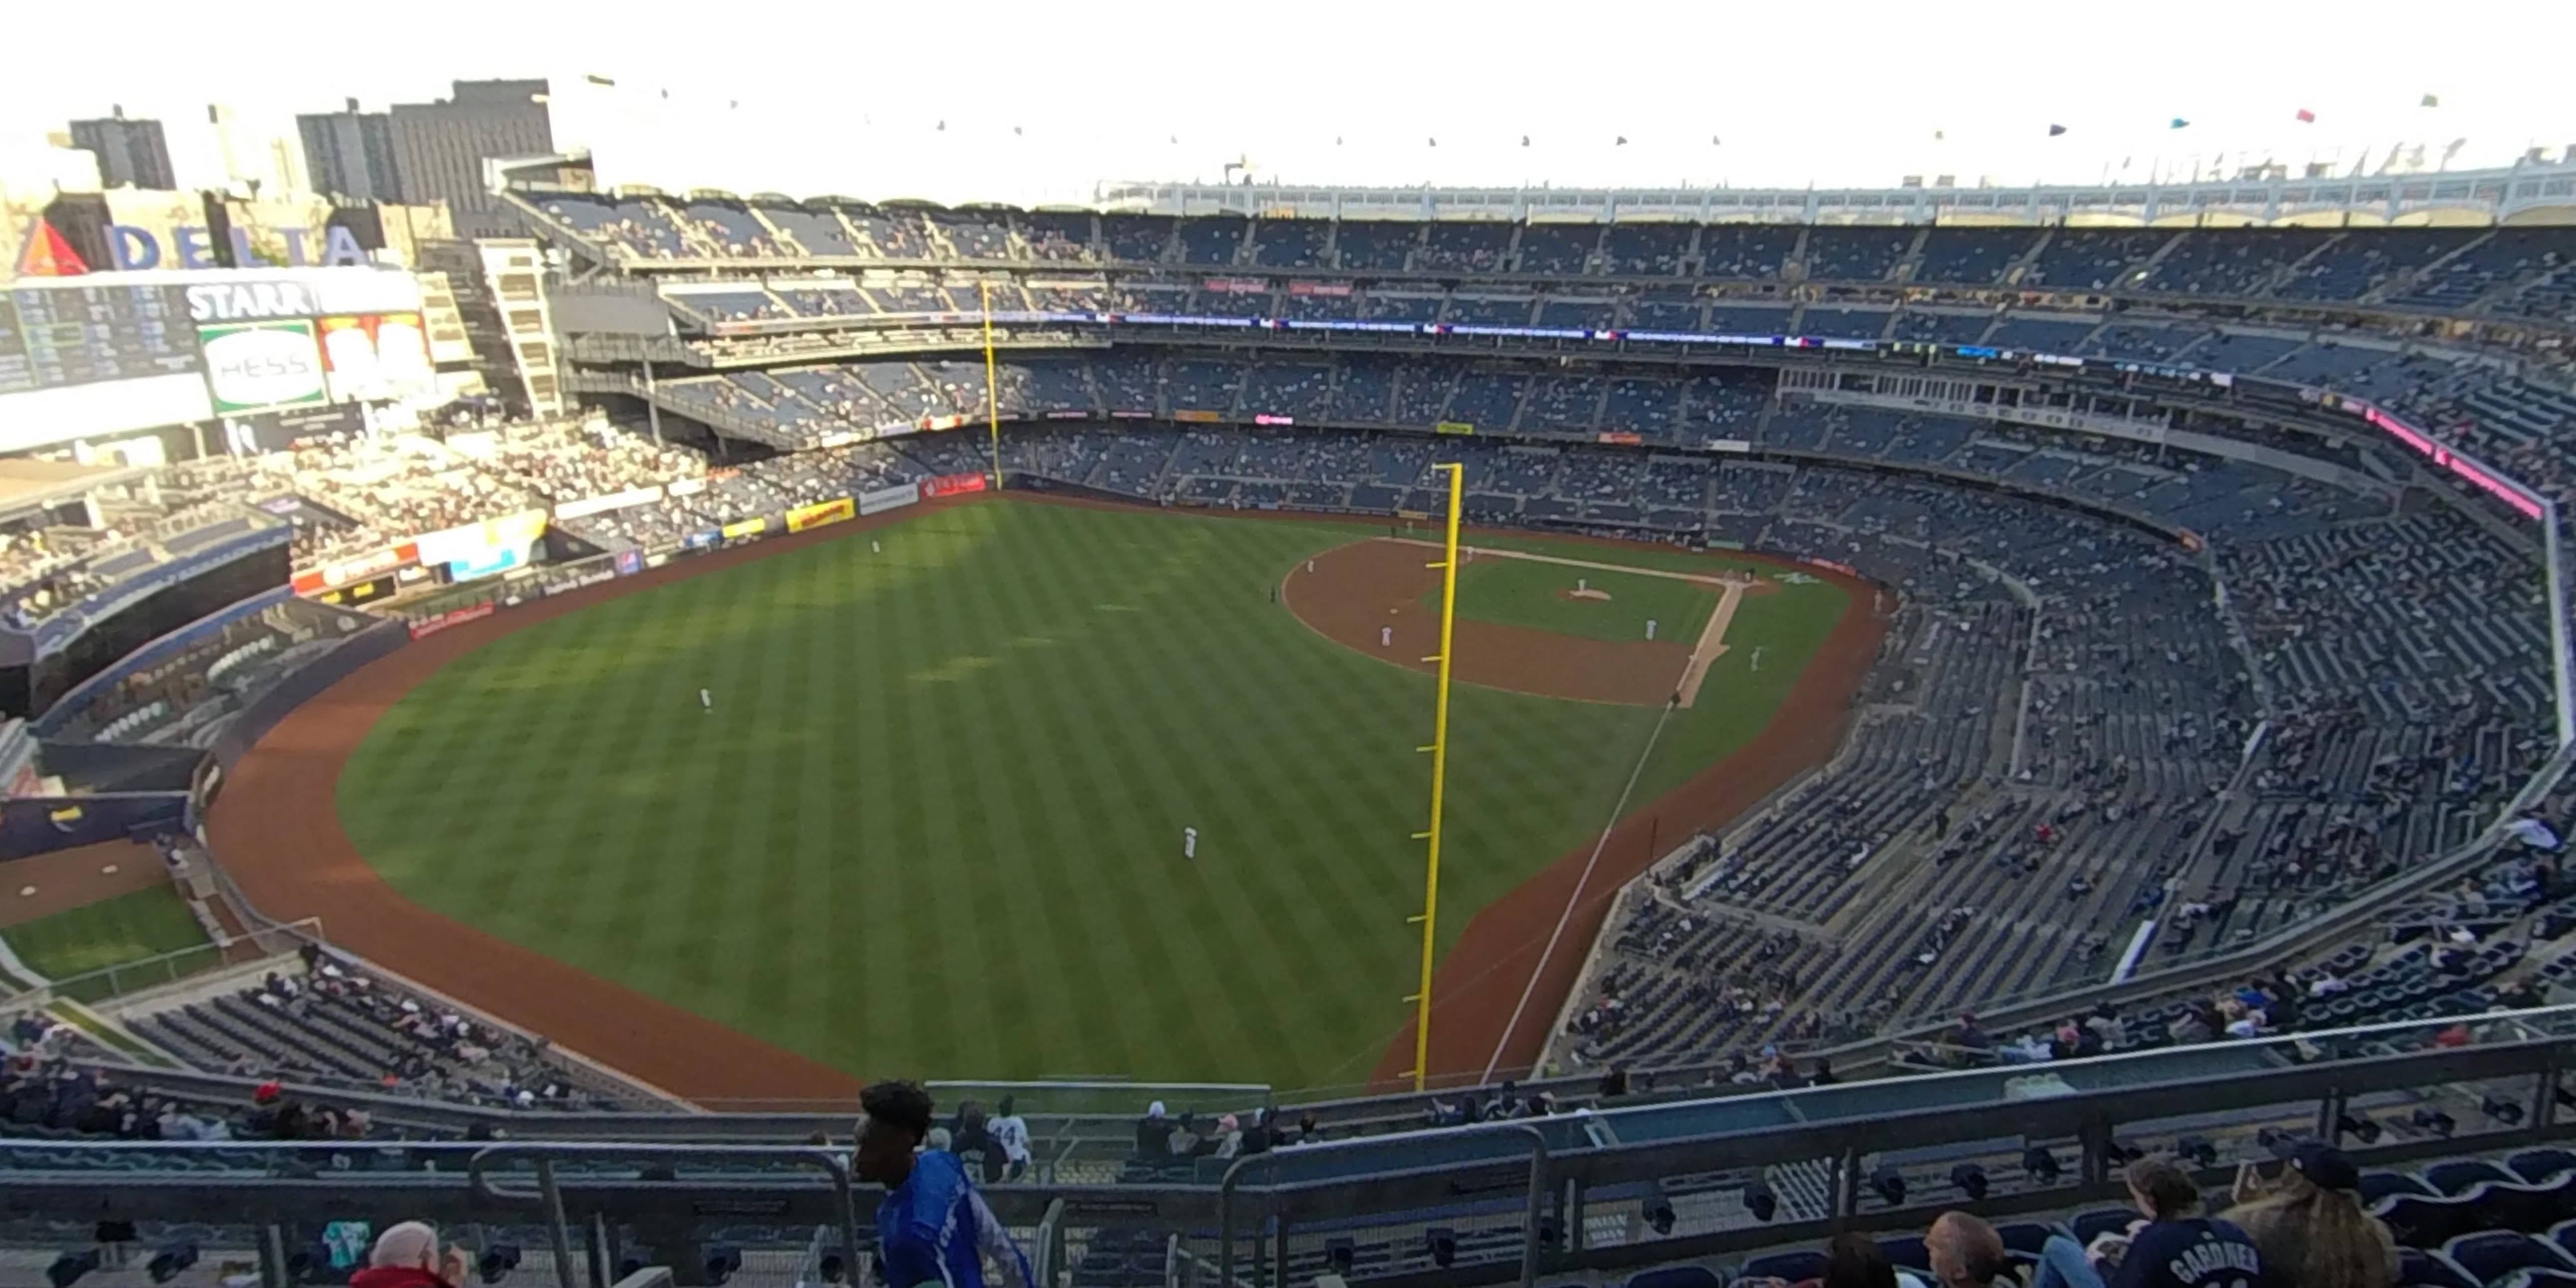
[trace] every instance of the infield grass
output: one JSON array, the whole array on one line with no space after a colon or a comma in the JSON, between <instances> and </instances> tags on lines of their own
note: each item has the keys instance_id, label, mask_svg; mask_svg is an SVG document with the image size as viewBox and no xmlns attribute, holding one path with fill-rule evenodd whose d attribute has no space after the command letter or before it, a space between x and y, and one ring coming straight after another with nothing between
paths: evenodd
<instances>
[{"instance_id":1,"label":"infield grass","mask_svg":"<svg viewBox=\"0 0 2576 1288\"><path fill-rule=\"evenodd\" d=\"M1457 614L1460 618L1613 642L1643 641L1648 621L1656 624L1655 640L1691 643L1719 600L1718 589L1685 580L1488 555L1463 561L1459 570ZM1612 563L1562 549L1549 552L1562 557ZM1437 611L1441 594L1435 587L1422 602ZM1606 598L1570 597L1566 592L1585 588Z\"/></svg>"},{"instance_id":2,"label":"infield grass","mask_svg":"<svg viewBox=\"0 0 2576 1288\"><path fill-rule=\"evenodd\" d=\"M1101 510L1003 500L950 509L611 601L507 636L453 664L395 705L349 761L337 788L341 822L374 867L421 904L864 1077L1127 1077L1322 1086L1362 1081L1404 1018L1414 975L1425 793L1432 680L1324 640L1269 597L1282 575L1306 558L1384 527ZM1477 909L1599 832L1656 719L1656 709L1546 699L1462 685L1455 691L1444 941ZM1670 722L1635 800L1645 801L1755 735L1844 608L1840 589L1814 585L1744 603L1700 706ZM1568 544L1562 552L1612 562L1630 551ZM1182 828L1200 830L1198 858L1182 858Z\"/></svg>"}]
</instances>

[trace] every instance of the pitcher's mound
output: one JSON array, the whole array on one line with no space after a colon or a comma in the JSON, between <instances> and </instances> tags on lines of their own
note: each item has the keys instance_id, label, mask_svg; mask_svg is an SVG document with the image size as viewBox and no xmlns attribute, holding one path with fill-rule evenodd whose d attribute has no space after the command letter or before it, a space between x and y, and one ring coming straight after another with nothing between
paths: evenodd
<instances>
[{"instance_id":1,"label":"pitcher's mound","mask_svg":"<svg viewBox=\"0 0 2576 1288\"><path fill-rule=\"evenodd\" d=\"M1561 599L1571 601L1579 600L1590 601L1609 601L1612 597L1608 592L1593 588L1581 588L1579 589L1561 589L1555 593Z\"/></svg>"}]
</instances>

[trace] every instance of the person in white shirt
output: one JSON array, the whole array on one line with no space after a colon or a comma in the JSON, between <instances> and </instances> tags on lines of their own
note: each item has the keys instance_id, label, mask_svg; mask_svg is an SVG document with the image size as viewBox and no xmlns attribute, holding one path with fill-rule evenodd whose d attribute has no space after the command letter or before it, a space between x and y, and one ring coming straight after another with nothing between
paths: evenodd
<instances>
[{"instance_id":1,"label":"person in white shirt","mask_svg":"<svg viewBox=\"0 0 2576 1288\"><path fill-rule=\"evenodd\" d=\"M709 689L701 688L700 693L702 708L711 713L711 694Z\"/></svg>"},{"instance_id":2,"label":"person in white shirt","mask_svg":"<svg viewBox=\"0 0 2576 1288\"><path fill-rule=\"evenodd\" d=\"M999 1101L997 1114L987 1125L988 1132L1003 1150L1006 1160L1005 1181L1017 1181L1028 1175L1033 1159L1029 1130L1024 1118L1015 1113L1015 1097L1006 1095Z\"/></svg>"},{"instance_id":3,"label":"person in white shirt","mask_svg":"<svg viewBox=\"0 0 2576 1288\"><path fill-rule=\"evenodd\" d=\"M1184 836L1184 859L1194 859L1198 838L1197 828L1185 826L1183 830Z\"/></svg>"}]
</instances>

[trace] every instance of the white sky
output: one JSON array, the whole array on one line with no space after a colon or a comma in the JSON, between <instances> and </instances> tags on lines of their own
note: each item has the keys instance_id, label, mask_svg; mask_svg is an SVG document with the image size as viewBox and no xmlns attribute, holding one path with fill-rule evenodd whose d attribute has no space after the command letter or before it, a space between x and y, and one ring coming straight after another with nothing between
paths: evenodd
<instances>
[{"instance_id":1,"label":"white sky","mask_svg":"<svg viewBox=\"0 0 2576 1288\"><path fill-rule=\"evenodd\" d=\"M204 105L220 101L283 133L293 112L436 98L449 79L544 75L555 81L558 142L593 146L604 182L938 200L1085 201L1104 179L1219 180L1224 162L1248 157L1259 177L1291 183L1889 185L1908 173L2087 183L2178 172L2215 157L2377 164L2393 144L2467 142L2452 168L2505 163L2530 146L2576 145L2576 86L2564 59L2576 42L2576 4L2565 0L2095 2L1934 6L1874 0L1778 5L1712 3L1502 4L1345 0L1260 4L1006 0L979 5L814 2L565 4L558 0L426 0L419 6L332 6L285 21L231 22L196 0L126 0L101 38L130 45L115 56L16 56L0 79L0 156L113 103L165 120L183 183L220 179Z\"/></svg>"}]
</instances>

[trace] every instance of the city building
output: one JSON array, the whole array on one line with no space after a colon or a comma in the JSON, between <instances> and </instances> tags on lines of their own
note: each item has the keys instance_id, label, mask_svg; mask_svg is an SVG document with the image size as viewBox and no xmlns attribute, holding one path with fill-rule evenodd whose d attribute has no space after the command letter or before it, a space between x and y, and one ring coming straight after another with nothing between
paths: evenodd
<instances>
[{"instance_id":1,"label":"city building","mask_svg":"<svg viewBox=\"0 0 2576 1288\"><path fill-rule=\"evenodd\" d=\"M514 215L493 198L485 185L484 162L489 158L546 154L553 151L546 80L454 81L452 98L429 104L394 104L389 117L397 173L405 198L411 202L447 201L457 234L466 238L523 234Z\"/></svg>"},{"instance_id":2,"label":"city building","mask_svg":"<svg viewBox=\"0 0 2576 1288\"><path fill-rule=\"evenodd\" d=\"M229 188L252 195L294 193L313 190L300 151L288 137L262 128L260 123L243 117L236 109L223 105L209 105L208 122L215 135Z\"/></svg>"},{"instance_id":3,"label":"city building","mask_svg":"<svg viewBox=\"0 0 2576 1288\"><path fill-rule=\"evenodd\" d=\"M113 108L111 118L70 121L70 135L73 145L97 155L101 182L107 187L133 187L149 189L173 189L176 185L162 124L156 119L126 118L120 105Z\"/></svg>"},{"instance_id":4,"label":"city building","mask_svg":"<svg viewBox=\"0 0 2576 1288\"><path fill-rule=\"evenodd\" d=\"M395 157L390 116L386 113L360 113L356 99L350 98L341 112L297 115L297 128L313 189L347 201L404 201L404 196Z\"/></svg>"}]
</instances>

